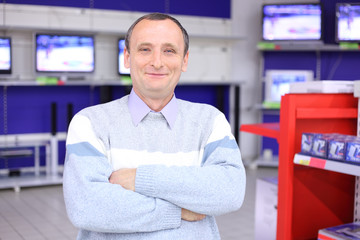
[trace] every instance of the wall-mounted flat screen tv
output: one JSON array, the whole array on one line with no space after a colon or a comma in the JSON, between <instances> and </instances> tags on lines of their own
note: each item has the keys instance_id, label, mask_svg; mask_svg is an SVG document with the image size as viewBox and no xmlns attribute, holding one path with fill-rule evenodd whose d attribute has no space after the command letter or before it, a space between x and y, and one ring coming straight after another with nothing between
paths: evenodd
<instances>
[{"instance_id":1,"label":"wall-mounted flat screen tv","mask_svg":"<svg viewBox=\"0 0 360 240\"><path fill-rule=\"evenodd\" d=\"M336 41L339 42L345 41L356 42L360 42L360 3L338 3L336 6Z\"/></svg>"},{"instance_id":2,"label":"wall-mounted flat screen tv","mask_svg":"<svg viewBox=\"0 0 360 240\"><path fill-rule=\"evenodd\" d=\"M262 22L262 28L263 40L268 41L302 41L307 40L314 41L318 41L322 40L322 9L320 4L302 3L304 4L267 4L263 5Z\"/></svg>"},{"instance_id":3,"label":"wall-mounted flat screen tv","mask_svg":"<svg viewBox=\"0 0 360 240\"><path fill-rule=\"evenodd\" d=\"M123 39L119 39L118 42L118 74L125 76L130 76L130 69L125 67L124 62L124 56L125 40Z\"/></svg>"},{"instance_id":4,"label":"wall-mounted flat screen tv","mask_svg":"<svg viewBox=\"0 0 360 240\"><path fill-rule=\"evenodd\" d=\"M7 37L0 37L0 74L11 74L12 70L12 59L11 42L11 38Z\"/></svg>"},{"instance_id":5,"label":"wall-mounted flat screen tv","mask_svg":"<svg viewBox=\"0 0 360 240\"><path fill-rule=\"evenodd\" d=\"M94 38L93 36L73 35L51 34L36 34L36 50L35 54L36 58L36 71L39 72L76 73L90 73L94 71L95 63L95 57Z\"/></svg>"}]
</instances>

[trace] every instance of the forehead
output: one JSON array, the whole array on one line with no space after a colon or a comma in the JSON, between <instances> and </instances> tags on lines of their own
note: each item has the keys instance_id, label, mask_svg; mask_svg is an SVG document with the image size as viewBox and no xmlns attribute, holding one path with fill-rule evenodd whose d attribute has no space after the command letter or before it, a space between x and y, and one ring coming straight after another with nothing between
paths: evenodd
<instances>
[{"instance_id":1,"label":"forehead","mask_svg":"<svg viewBox=\"0 0 360 240\"><path fill-rule=\"evenodd\" d=\"M137 24L134 28L132 33L130 42L136 44L136 45L140 44L144 42L151 43L158 43L162 42L166 43L170 43L183 46L184 45L182 32L179 26L170 19L160 20L150 20L144 19Z\"/></svg>"}]
</instances>

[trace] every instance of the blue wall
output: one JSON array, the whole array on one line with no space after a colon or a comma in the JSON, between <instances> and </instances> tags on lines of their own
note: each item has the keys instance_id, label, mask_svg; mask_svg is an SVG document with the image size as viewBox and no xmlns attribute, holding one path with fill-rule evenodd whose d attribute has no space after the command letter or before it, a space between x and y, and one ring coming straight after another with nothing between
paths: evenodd
<instances>
[{"instance_id":1,"label":"blue wall","mask_svg":"<svg viewBox=\"0 0 360 240\"><path fill-rule=\"evenodd\" d=\"M158 0L154 1L144 0L75 0L18 0L4 0L0 2L5 2L11 4L31 4L35 5L58 6L68 7L87 8L118 10L129 11L152 12L159 12L173 14L186 15L199 16L223 18L231 18L231 0L198 0L194 1L190 0L183 0L179 1L173 0Z\"/></svg>"},{"instance_id":2,"label":"blue wall","mask_svg":"<svg viewBox=\"0 0 360 240\"><path fill-rule=\"evenodd\" d=\"M57 108L57 117L56 122L58 131L63 132L67 130L68 121L67 110L67 104L73 103L73 112L75 113L83 108L94 104L99 103L99 88L93 88L86 86L11 86L7 87L1 86L0 91L0 135L6 134L33 133L46 133L51 132L51 104L56 102ZM26 158L0 159L0 168L15 168L19 167L34 166L33 157ZM63 164L65 156L65 146L64 142L59 142L59 163ZM40 150L40 164L45 165L45 150L43 146ZM7 130L5 133L4 116L4 107L7 111ZM6 94L4 99L4 89Z\"/></svg>"},{"instance_id":3,"label":"blue wall","mask_svg":"<svg viewBox=\"0 0 360 240\"><path fill-rule=\"evenodd\" d=\"M42 133L51 131L51 103L57 103L57 123L59 131L66 131L67 127L67 103L73 103L74 108L74 112L76 112L87 106L98 103L99 95L99 88L92 88L84 86L15 86L6 87L7 91L7 112L8 118L7 122L9 134L26 133ZM4 134L3 123L4 119L0 118L0 134ZM1 101L3 104L3 95L4 87L1 87L1 94L0 92ZM0 110L2 115L4 106L1 103Z\"/></svg>"},{"instance_id":4,"label":"blue wall","mask_svg":"<svg viewBox=\"0 0 360 240\"><path fill-rule=\"evenodd\" d=\"M322 51L324 52L319 52L321 61L320 80L359 80L360 78L360 55L360 51ZM274 69L295 70L311 70L316 74L317 54L315 51L296 52L276 51L272 52L268 51L263 53L264 59L264 70Z\"/></svg>"}]
</instances>

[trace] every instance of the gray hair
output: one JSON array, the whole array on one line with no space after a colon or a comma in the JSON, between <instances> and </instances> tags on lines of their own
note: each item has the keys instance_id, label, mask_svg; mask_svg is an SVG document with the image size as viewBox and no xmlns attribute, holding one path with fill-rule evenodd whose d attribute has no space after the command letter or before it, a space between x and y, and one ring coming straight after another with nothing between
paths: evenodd
<instances>
[{"instance_id":1,"label":"gray hair","mask_svg":"<svg viewBox=\"0 0 360 240\"><path fill-rule=\"evenodd\" d=\"M189 47L189 37L187 32L183 27L178 20L171 16L166 14L160 13L150 13L139 18L130 26L125 37L125 45L126 47L128 52L130 52L130 39L134 28L140 21L145 20L164 20L169 19L175 23L177 24L182 32L184 40L184 47L185 45L184 52L184 57L188 51Z\"/></svg>"}]
</instances>

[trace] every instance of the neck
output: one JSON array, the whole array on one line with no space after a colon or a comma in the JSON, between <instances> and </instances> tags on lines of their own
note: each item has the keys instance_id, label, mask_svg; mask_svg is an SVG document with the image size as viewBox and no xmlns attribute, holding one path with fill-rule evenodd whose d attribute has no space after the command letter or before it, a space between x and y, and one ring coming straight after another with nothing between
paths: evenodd
<instances>
[{"instance_id":1,"label":"neck","mask_svg":"<svg viewBox=\"0 0 360 240\"><path fill-rule=\"evenodd\" d=\"M146 97L139 93L134 89L135 92L146 105L152 110L156 112L160 112L170 101L172 98L174 94L173 93L170 95L164 98L156 98Z\"/></svg>"},{"instance_id":2,"label":"neck","mask_svg":"<svg viewBox=\"0 0 360 240\"><path fill-rule=\"evenodd\" d=\"M152 110L156 112L159 112L170 102L171 98L167 99L142 99L148 107Z\"/></svg>"}]
</instances>

